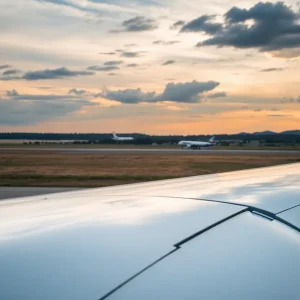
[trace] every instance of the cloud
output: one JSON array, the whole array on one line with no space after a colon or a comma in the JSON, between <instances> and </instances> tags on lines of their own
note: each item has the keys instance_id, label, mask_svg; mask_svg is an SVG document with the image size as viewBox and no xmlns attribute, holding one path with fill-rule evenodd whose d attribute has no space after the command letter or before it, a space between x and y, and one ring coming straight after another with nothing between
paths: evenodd
<instances>
[{"instance_id":1,"label":"cloud","mask_svg":"<svg viewBox=\"0 0 300 300\"><path fill-rule=\"evenodd\" d=\"M124 90L112 91L107 90L102 93L97 95L107 99L117 101L123 103L129 104L133 104L143 102L151 102L155 97L155 92L146 93L142 92L140 88L136 89L128 89Z\"/></svg>"},{"instance_id":2,"label":"cloud","mask_svg":"<svg viewBox=\"0 0 300 300\"><path fill-rule=\"evenodd\" d=\"M0 65L0 70L10 68L13 66L7 64L5 65Z\"/></svg>"},{"instance_id":3,"label":"cloud","mask_svg":"<svg viewBox=\"0 0 300 300\"><path fill-rule=\"evenodd\" d=\"M20 71L15 69L10 70L4 71L2 75L7 76L14 75L18 73L20 73Z\"/></svg>"},{"instance_id":4,"label":"cloud","mask_svg":"<svg viewBox=\"0 0 300 300\"><path fill-rule=\"evenodd\" d=\"M281 71L285 69L283 68L265 68L267 69L263 69L259 72L270 72Z\"/></svg>"},{"instance_id":5,"label":"cloud","mask_svg":"<svg viewBox=\"0 0 300 300\"><path fill-rule=\"evenodd\" d=\"M221 27L219 23L213 23L216 27L206 27L212 23L207 23L207 16L202 16L184 26L185 29L196 28L207 33L211 34L211 37L197 44L198 47L215 45L219 47L228 46L239 48L256 48L262 51L276 51L288 48L295 48L300 46L300 15L292 10L293 9L282 2L273 3L269 2L264 3L260 2L249 9L241 9L237 7L231 8L224 16L225 22ZM200 21L197 24L196 20Z\"/></svg>"},{"instance_id":6,"label":"cloud","mask_svg":"<svg viewBox=\"0 0 300 300\"><path fill-rule=\"evenodd\" d=\"M133 43L129 44L125 44L124 47L133 47L138 45L136 44Z\"/></svg>"},{"instance_id":7,"label":"cloud","mask_svg":"<svg viewBox=\"0 0 300 300\"><path fill-rule=\"evenodd\" d=\"M153 30L157 28L157 24L155 20L154 19L146 18L142 16L138 16L124 21L122 24L123 30L120 31L134 32L145 31Z\"/></svg>"},{"instance_id":8,"label":"cloud","mask_svg":"<svg viewBox=\"0 0 300 300\"><path fill-rule=\"evenodd\" d=\"M19 93L14 89L10 91L5 92L7 93L5 94L10 97L17 96L19 96Z\"/></svg>"},{"instance_id":9,"label":"cloud","mask_svg":"<svg viewBox=\"0 0 300 300\"><path fill-rule=\"evenodd\" d=\"M135 68L139 66L139 64L133 63L125 65L128 67Z\"/></svg>"},{"instance_id":10,"label":"cloud","mask_svg":"<svg viewBox=\"0 0 300 300\"><path fill-rule=\"evenodd\" d=\"M156 92L143 92L140 88L134 89L119 90L115 91L106 90L96 96L105 98L111 100L117 101L123 103L129 104L145 102L151 103L167 101L173 102L184 103L196 103L200 101L202 93L212 90L217 87L221 83L213 81L203 82L199 82L195 81L183 83L168 83L165 88L161 94L157 94Z\"/></svg>"},{"instance_id":11,"label":"cloud","mask_svg":"<svg viewBox=\"0 0 300 300\"><path fill-rule=\"evenodd\" d=\"M174 29L172 30L178 29L178 28L183 26L185 23L185 22L181 20L176 22L170 26L170 29Z\"/></svg>"},{"instance_id":12,"label":"cloud","mask_svg":"<svg viewBox=\"0 0 300 300\"><path fill-rule=\"evenodd\" d=\"M105 71L103 72L117 70L120 68L116 66L100 66L94 65L96 66L90 66L86 69L88 70L97 71Z\"/></svg>"},{"instance_id":13,"label":"cloud","mask_svg":"<svg viewBox=\"0 0 300 300\"><path fill-rule=\"evenodd\" d=\"M132 58L133 57L137 57L142 56L140 55L146 52L144 51L127 51L119 50L121 56L124 57Z\"/></svg>"},{"instance_id":14,"label":"cloud","mask_svg":"<svg viewBox=\"0 0 300 300\"><path fill-rule=\"evenodd\" d=\"M162 100L167 100L177 102L184 102L188 103L199 102L200 99L199 94L201 94L207 91L213 90L215 88L221 83L213 81L203 82L198 82L194 80L195 81L183 83L168 83L165 88L163 92L158 98Z\"/></svg>"},{"instance_id":15,"label":"cloud","mask_svg":"<svg viewBox=\"0 0 300 300\"><path fill-rule=\"evenodd\" d=\"M270 117L289 117L293 115L290 114L270 114L266 116Z\"/></svg>"},{"instance_id":16,"label":"cloud","mask_svg":"<svg viewBox=\"0 0 300 300\"><path fill-rule=\"evenodd\" d=\"M30 71L26 73L22 76L1 77L0 80L4 81L11 80L24 80L33 81L38 80L57 79L69 77L83 76L92 75L94 74L94 72L82 71L72 71L64 67L60 67L62 68L54 69L48 69L36 71Z\"/></svg>"},{"instance_id":17,"label":"cloud","mask_svg":"<svg viewBox=\"0 0 300 300\"><path fill-rule=\"evenodd\" d=\"M101 52L98 54L107 55L115 55L118 53L114 52Z\"/></svg>"},{"instance_id":18,"label":"cloud","mask_svg":"<svg viewBox=\"0 0 300 300\"><path fill-rule=\"evenodd\" d=\"M180 43L180 41L174 40L175 41L170 41L156 40L157 41L153 41L152 44L157 45L171 45L175 44Z\"/></svg>"},{"instance_id":19,"label":"cloud","mask_svg":"<svg viewBox=\"0 0 300 300\"><path fill-rule=\"evenodd\" d=\"M104 62L104 66L116 66L121 64L124 62L121 60L117 60L119 61L110 61Z\"/></svg>"},{"instance_id":20,"label":"cloud","mask_svg":"<svg viewBox=\"0 0 300 300\"><path fill-rule=\"evenodd\" d=\"M8 93L7 91L7 95L10 100L23 101L28 101L26 100L33 101L40 101L44 102L51 101L56 101L62 103L66 103L70 101L78 101L82 103L88 104L90 102L84 99L83 99L77 95L61 95L51 94L47 95L33 94L20 94L14 90L13 90Z\"/></svg>"},{"instance_id":21,"label":"cloud","mask_svg":"<svg viewBox=\"0 0 300 300\"><path fill-rule=\"evenodd\" d=\"M162 65L164 66L172 64L176 63L175 62L174 60L169 60L165 61Z\"/></svg>"},{"instance_id":22,"label":"cloud","mask_svg":"<svg viewBox=\"0 0 300 300\"><path fill-rule=\"evenodd\" d=\"M68 77L87 76L95 74L93 73L95 72L81 71L72 71L64 67L60 67L62 68L54 69L49 69L38 71L32 71L25 73L23 77L21 78L28 80L36 80L55 79L64 78Z\"/></svg>"},{"instance_id":23,"label":"cloud","mask_svg":"<svg viewBox=\"0 0 300 300\"><path fill-rule=\"evenodd\" d=\"M88 91L84 90L79 90L75 88L71 89L70 89L68 93L71 94L73 94L79 96L84 94Z\"/></svg>"},{"instance_id":24,"label":"cloud","mask_svg":"<svg viewBox=\"0 0 300 300\"><path fill-rule=\"evenodd\" d=\"M19 94L17 91L13 90L7 92L8 98L0 100L0 124L17 125L23 125L34 124L43 122L60 117L64 117L69 114L77 111L86 106L93 106L97 104L85 99L80 98L72 95L41 95Z\"/></svg>"},{"instance_id":25,"label":"cloud","mask_svg":"<svg viewBox=\"0 0 300 300\"><path fill-rule=\"evenodd\" d=\"M85 1L63 0L34 0L37 2L46 3L50 3L56 5L68 7L79 11L91 14L97 15L102 14L105 12L106 14L111 13L132 13L136 11L133 9L122 6L112 3L104 1L100 1L92 0Z\"/></svg>"},{"instance_id":26,"label":"cloud","mask_svg":"<svg viewBox=\"0 0 300 300\"><path fill-rule=\"evenodd\" d=\"M300 96L299 96L295 98L292 97L288 98L285 97L279 102L284 103L300 103Z\"/></svg>"},{"instance_id":27,"label":"cloud","mask_svg":"<svg viewBox=\"0 0 300 300\"><path fill-rule=\"evenodd\" d=\"M227 93L225 92L218 92L211 94L207 95L207 98L211 99L218 98L227 97Z\"/></svg>"},{"instance_id":28,"label":"cloud","mask_svg":"<svg viewBox=\"0 0 300 300\"><path fill-rule=\"evenodd\" d=\"M214 16L206 15L204 15L200 17L191 21L183 26L181 30L181 32L196 32L200 31L204 32L208 34L214 34L223 28L221 23L214 23L210 21L214 19Z\"/></svg>"}]
</instances>

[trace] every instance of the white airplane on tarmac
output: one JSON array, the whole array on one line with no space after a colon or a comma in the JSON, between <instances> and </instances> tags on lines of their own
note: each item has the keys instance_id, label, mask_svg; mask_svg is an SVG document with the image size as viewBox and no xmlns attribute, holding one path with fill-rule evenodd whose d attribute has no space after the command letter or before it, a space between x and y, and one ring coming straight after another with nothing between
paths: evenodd
<instances>
[{"instance_id":1,"label":"white airplane on tarmac","mask_svg":"<svg viewBox=\"0 0 300 300\"><path fill-rule=\"evenodd\" d=\"M202 141L193 141L185 140L179 141L178 145L182 146L182 148L200 149L203 147L210 147L215 145L214 139L215 141L215 136L214 136L210 138L208 142Z\"/></svg>"},{"instance_id":2,"label":"white airplane on tarmac","mask_svg":"<svg viewBox=\"0 0 300 300\"><path fill-rule=\"evenodd\" d=\"M112 139L118 142L121 141L119 142L128 141L132 141L135 139L132 137L118 137L116 133L113 133L113 137Z\"/></svg>"}]
</instances>

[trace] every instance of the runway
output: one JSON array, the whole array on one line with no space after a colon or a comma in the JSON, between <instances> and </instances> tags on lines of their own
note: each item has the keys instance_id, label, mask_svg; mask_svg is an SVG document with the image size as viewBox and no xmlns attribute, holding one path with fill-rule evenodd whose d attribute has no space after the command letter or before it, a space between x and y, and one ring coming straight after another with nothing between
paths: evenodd
<instances>
[{"instance_id":1,"label":"runway","mask_svg":"<svg viewBox=\"0 0 300 300\"><path fill-rule=\"evenodd\" d=\"M8 199L12 198L23 197L39 195L52 193L56 193L63 192L79 190L79 188L70 188L50 187L0 187L0 200Z\"/></svg>"},{"instance_id":2,"label":"runway","mask_svg":"<svg viewBox=\"0 0 300 300\"><path fill-rule=\"evenodd\" d=\"M183 149L161 149L153 148L155 149L147 148L36 148L23 147L21 148L0 148L0 152L11 152L34 151L48 151L61 153L76 154L141 154L166 154L170 155L175 154L180 154L184 155L188 154L199 155L250 155L300 155L300 150L235 150L203 149L199 150Z\"/></svg>"}]
</instances>

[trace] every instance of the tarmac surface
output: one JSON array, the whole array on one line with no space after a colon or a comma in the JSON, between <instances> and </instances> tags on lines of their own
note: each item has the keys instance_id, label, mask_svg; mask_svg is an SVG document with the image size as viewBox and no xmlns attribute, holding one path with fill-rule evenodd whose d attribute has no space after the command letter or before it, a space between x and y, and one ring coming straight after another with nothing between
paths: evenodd
<instances>
[{"instance_id":1,"label":"tarmac surface","mask_svg":"<svg viewBox=\"0 0 300 300\"><path fill-rule=\"evenodd\" d=\"M41 195L46 194L63 192L79 190L79 188L67 188L47 187L0 187L0 200L8 199L13 198L30 196Z\"/></svg>"},{"instance_id":2,"label":"tarmac surface","mask_svg":"<svg viewBox=\"0 0 300 300\"><path fill-rule=\"evenodd\" d=\"M61 153L76 154L123 154L171 154L184 154L182 155L191 154L202 155L206 154L210 154L231 155L233 154L246 155L300 155L300 150L225 150L203 149L199 150L183 149L165 149L127 148L64 148L27 148L23 147L21 148L0 148L0 152L11 152L34 151L49 151Z\"/></svg>"}]
</instances>

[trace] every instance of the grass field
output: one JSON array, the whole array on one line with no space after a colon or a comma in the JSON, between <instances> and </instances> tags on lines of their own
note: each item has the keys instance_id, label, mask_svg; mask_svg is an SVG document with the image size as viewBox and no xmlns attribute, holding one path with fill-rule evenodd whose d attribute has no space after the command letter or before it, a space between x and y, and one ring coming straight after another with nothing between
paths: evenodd
<instances>
[{"instance_id":1,"label":"grass field","mask_svg":"<svg viewBox=\"0 0 300 300\"><path fill-rule=\"evenodd\" d=\"M0 186L44 186L89 187L104 186L129 183L163 179L230 171L295 162L300 162L300 155L288 155L290 156L278 155L267 156L265 155L198 155L177 155L121 154L71 154L57 153L54 151L24 151L13 153L0 153Z\"/></svg>"}]
</instances>

